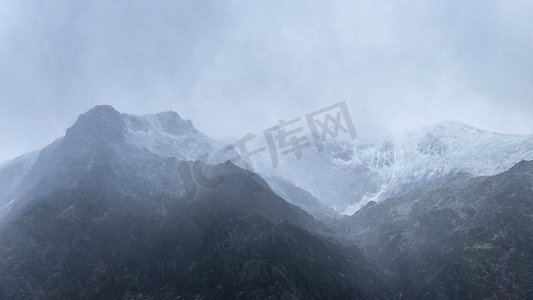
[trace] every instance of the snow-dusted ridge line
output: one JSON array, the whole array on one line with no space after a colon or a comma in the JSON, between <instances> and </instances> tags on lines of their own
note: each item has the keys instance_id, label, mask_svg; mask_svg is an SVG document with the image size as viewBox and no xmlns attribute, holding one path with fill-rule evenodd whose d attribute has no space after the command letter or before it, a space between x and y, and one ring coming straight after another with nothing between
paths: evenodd
<instances>
[{"instance_id":1,"label":"snow-dusted ridge line","mask_svg":"<svg viewBox=\"0 0 533 300\"><path fill-rule=\"evenodd\" d=\"M486 176L498 174L509 169L521 160L533 160L533 135L503 134L484 130L456 122L441 122L377 141L370 142L359 138L354 141L346 140L328 142L324 150L319 153L314 149L306 151L302 158L298 160L288 157L283 159L275 170L268 163L268 157L263 157L263 161L258 161L259 171L268 175L281 177L310 192L328 206L346 214L351 214L370 201L381 201L397 194L454 174L470 173L474 176Z\"/></svg>"},{"instance_id":2,"label":"snow-dusted ridge line","mask_svg":"<svg viewBox=\"0 0 533 300\"><path fill-rule=\"evenodd\" d=\"M169 111L160 113L143 115L134 115L122 114L125 124L125 138L127 143L138 148L145 149L157 155L165 157L175 157L181 159L194 160L206 153L212 153L226 146L225 144L210 138L196 129L190 120L182 120L176 112Z\"/></svg>"},{"instance_id":3,"label":"snow-dusted ridge line","mask_svg":"<svg viewBox=\"0 0 533 300\"><path fill-rule=\"evenodd\" d=\"M267 176L278 176L311 193L325 205L338 211L349 215L370 201L382 201L391 196L453 173L469 173L475 176L493 175L506 171L521 160L533 160L533 135L502 134L483 130L457 122L441 122L376 142L367 142L362 139L329 141L322 152L307 148L301 160L282 157L277 168L273 169L270 155L266 154L253 165L256 171ZM77 123L68 130L66 136L57 140L52 145L64 144L66 138L71 143L83 143L87 138L104 139L120 143L130 149L140 149L162 157L171 157L181 160L196 160L206 153L212 154L225 147L225 144L209 137L194 128L191 121L182 119L177 113L171 111L144 115L135 115L120 113L110 106L98 106L79 117ZM0 164L0 192L16 190L39 156L39 150L7 162ZM2 178L2 172L13 165L18 166L14 172L17 176L6 175ZM0 196L0 207L10 201L9 192ZM208 160L214 163L222 162L233 156L229 155ZM101 133L108 129L110 134L102 137Z\"/></svg>"},{"instance_id":4,"label":"snow-dusted ridge line","mask_svg":"<svg viewBox=\"0 0 533 300\"><path fill-rule=\"evenodd\" d=\"M418 130L408 132L394 139L394 166L389 169L375 169L379 172L388 173L384 176L390 178L389 182L384 183L378 192L363 198L360 202L348 207L344 213L350 215L371 201L381 201L394 194L404 187L417 182L421 182L455 173L469 173L473 176L487 176L499 174L509 169L515 164L522 160L533 160L533 135L504 134L483 130L457 122L443 122L430 126L426 126Z\"/></svg>"}]
</instances>

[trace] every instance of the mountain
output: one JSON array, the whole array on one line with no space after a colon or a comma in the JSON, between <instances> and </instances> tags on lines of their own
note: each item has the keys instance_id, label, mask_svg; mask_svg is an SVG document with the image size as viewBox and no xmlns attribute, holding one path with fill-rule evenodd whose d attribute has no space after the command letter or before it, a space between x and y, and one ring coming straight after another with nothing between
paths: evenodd
<instances>
[{"instance_id":1,"label":"mountain","mask_svg":"<svg viewBox=\"0 0 533 300\"><path fill-rule=\"evenodd\" d=\"M345 214L350 215L371 201L379 202L385 199L405 193L425 185L441 185L447 177L455 174L470 173L473 177L495 175L510 168L520 160L533 160L533 136L503 134L486 131L455 122L444 122L405 133L381 142L368 142L361 138L354 141L340 139L327 141L323 150L319 152L313 148L306 148L301 159L290 156L283 156L278 166L274 169L268 157L258 157L254 162L259 172L269 175L283 178L309 192L327 206Z\"/></svg>"},{"instance_id":2,"label":"mountain","mask_svg":"<svg viewBox=\"0 0 533 300\"><path fill-rule=\"evenodd\" d=\"M136 168L131 172L142 172L142 158L155 155L182 160L199 159L203 154L216 153L225 145L210 138L195 129L190 121L183 120L175 113L170 112L141 116L136 116L120 113L110 106L98 106L79 116L74 125L68 129L65 135L40 151L24 155L0 166L0 188L4 191L0 195L0 203L2 211L6 211L24 195L29 193L26 198L38 195L43 192L62 188L76 184L80 173L102 163L115 163L125 168ZM227 160L220 154L209 158L213 162L222 162Z\"/></svg>"},{"instance_id":3,"label":"mountain","mask_svg":"<svg viewBox=\"0 0 533 300\"><path fill-rule=\"evenodd\" d=\"M533 161L522 161L503 173L494 176L470 178L464 174L450 178L448 185L437 188L419 188L402 195L364 207L346 220L345 234L358 242L368 256L376 260L398 277L404 299L529 299L533 293L533 270L530 265L533 260Z\"/></svg>"},{"instance_id":4,"label":"mountain","mask_svg":"<svg viewBox=\"0 0 533 300\"><path fill-rule=\"evenodd\" d=\"M105 153L117 152L119 157L129 158L127 164L131 166L143 161L145 156L155 155L180 160L194 160L199 159L213 163L220 163L238 156L237 152L227 149L227 145L211 138L195 129L191 121L181 119L176 112L168 112L139 116L120 113L110 106L97 106L79 117L74 126L68 129L66 135L42 150L30 153L0 165L0 219L4 212L9 211L18 198L25 193L32 192L39 194L39 184L45 190L53 189L74 184L77 177L75 173L91 167L95 160L101 158ZM289 182L275 185L277 194L294 195L297 188ZM325 218L330 218L336 213L321 204ZM312 213L316 212L316 207L302 206L306 210ZM142 172L143 165L139 165L131 172ZM311 195L300 196L306 193L303 189L298 197L307 197L311 199ZM57 175L52 178L45 178L51 173Z\"/></svg>"},{"instance_id":5,"label":"mountain","mask_svg":"<svg viewBox=\"0 0 533 300\"><path fill-rule=\"evenodd\" d=\"M227 147L197 131L190 122L171 112L141 116L122 114L109 106L99 106L81 115L65 135L43 149L0 164L0 299L524 299L533 294L531 263L533 256L533 162L521 159L530 156L533 148L531 137L493 133L456 123L437 124L379 143L340 140L327 142L322 152L307 147L301 161L283 157L275 170L268 160L254 166L261 174L242 168L229 161L237 153L221 151ZM338 212L346 208L357 210L351 216L341 216Z\"/></svg>"},{"instance_id":6,"label":"mountain","mask_svg":"<svg viewBox=\"0 0 533 300\"><path fill-rule=\"evenodd\" d=\"M196 159L206 153L212 153L221 145L202 134L173 112L138 117L122 114L109 106L99 106L81 115L64 136L42 150L7 163L0 170L1 187L10 190L9 200L0 224L0 299L215 299L389 299L398 296L393 282L359 251L355 245L335 236L332 230L301 209L278 196L260 176L230 163L209 164Z\"/></svg>"}]
</instances>

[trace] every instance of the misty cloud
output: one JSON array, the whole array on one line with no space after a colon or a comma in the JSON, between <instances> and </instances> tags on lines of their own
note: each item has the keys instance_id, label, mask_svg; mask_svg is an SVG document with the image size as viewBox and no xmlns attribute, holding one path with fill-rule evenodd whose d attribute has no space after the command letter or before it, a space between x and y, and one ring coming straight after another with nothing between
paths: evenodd
<instances>
[{"instance_id":1,"label":"misty cloud","mask_svg":"<svg viewBox=\"0 0 533 300\"><path fill-rule=\"evenodd\" d=\"M522 133L533 133L531 110L533 103L533 3L529 1L251 1L56 1L28 1L0 0L0 138L3 146L0 150L0 161L43 146L60 136L79 114L97 104L111 104L121 111L136 114L174 110L210 136L238 136L272 126L281 118L290 119L340 101L347 102L358 130L362 135L384 130L396 131L442 120L455 120L495 131Z\"/></svg>"}]
</instances>

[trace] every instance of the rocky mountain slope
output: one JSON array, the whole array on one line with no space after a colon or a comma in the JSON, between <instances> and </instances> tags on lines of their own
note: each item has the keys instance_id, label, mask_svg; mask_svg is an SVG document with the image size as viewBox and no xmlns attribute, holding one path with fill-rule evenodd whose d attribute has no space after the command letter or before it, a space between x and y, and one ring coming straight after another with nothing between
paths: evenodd
<instances>
[{"instance_id":1,"label":"rocky mountain slope","mask_svg":"<svg viewBox=\"0 0 533 300\"><path fill-rule=\"evenodd\" d=\"M345 234L358 241L368 255L381 262L385 268L396 274L406 299L529 299L533 293L533 216L533 161L522 161L509 170L495 176L471 178L465 175L457 175L449 179L447 186L420 188L400 196L391 198L383 202L368 205L346 220Z\"/></svg>"},{"instance_id":2,"label":"rocky mountain slope","mask_svg":"<svg viewBox=\"0 0 533 300\"><path fill-rule=\"evenodd\" d=\"M265 181L256 174L229 163L213 165L187 159L214 149L216 143L192 129L175 114L168 114L137 117L120 114L109 106L95 108L82 115L63 137L39 152L35 160L19 159L22 163L12 162L7 165L25 172L1 170L4 174L21 174L20 182L7 175L2 180L14 185L13 198L0 223L0 299L218 299L341 299L394 299L398 294L390 280L351 243L342 243L329 228L298 207L289 203L274 193Z\"/></svg>"}]
</instances>

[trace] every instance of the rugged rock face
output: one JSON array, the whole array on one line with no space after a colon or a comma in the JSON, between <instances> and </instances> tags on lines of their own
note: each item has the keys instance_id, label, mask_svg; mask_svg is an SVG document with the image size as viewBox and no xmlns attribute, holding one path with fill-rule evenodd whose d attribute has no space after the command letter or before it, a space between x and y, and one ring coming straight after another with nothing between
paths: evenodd
<instances>
[{"instance_id":1,"label":"rugged rock face","mask_svg":"<svg viewBox=\"0 0 533 300\"><path fill-rule=\"evenodd\" d=\"M380 262L397 276L406 299L526 299L533 295L533 270L530 265L533 260L533 162L522 161L504 173L492 177L464 178L453 178L448 186L422 189L363 208L348 219L346 233L359 242L367 254Z\"/></svg>"},{"instance_id":2,"label":"rugged rock face","mask_svg":"<svg viewBox=\"0 0 533 300\"><path fill-rule=\"evenodd\" d=\"M386 277L352 245L340 243L330 229L296 206L277 196L260 176L229 163L211 165L196 161L183 161L189 150L205 146L204 142L187 141L186 151L177 157L164 156L161 149L130 142L132 131L154 130L140 119L134 130L130 127L133 117L122 115L109 107L98 107L81 116L64 137L41 151L18 186L15 199L0 226L0 299L225 299L229 298L242 299L354 299L395 298ZM195 133L179 131L188 124L165 114L161 131L168 138L177 133L175 141Z\"/></svg>"}]
</instances>

